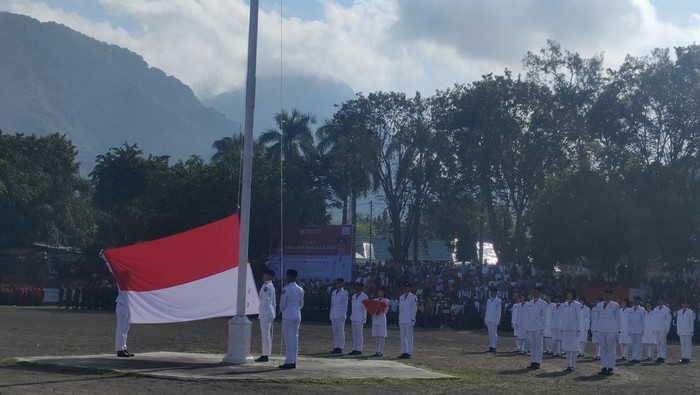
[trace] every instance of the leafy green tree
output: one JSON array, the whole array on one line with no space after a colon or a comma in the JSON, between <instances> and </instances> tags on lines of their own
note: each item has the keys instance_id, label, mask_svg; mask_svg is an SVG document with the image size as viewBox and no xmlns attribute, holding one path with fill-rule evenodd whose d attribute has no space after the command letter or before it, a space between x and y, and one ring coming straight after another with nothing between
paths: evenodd
<instances>
[{"instance_id":1,"label":"leafy green tree","mask_svg":"<svg viewBox=\"0 0 700 395\"><path fill-rule=\"evenodd\" d=\"M94 207L91 202L92 190L89 183L79 177L79 164L76 160L77 150L65 135L53 134L41 137L33 136L0 134L0 224L0 246L26 246L35 242L53 245L64 245L83 248L92 241L96 231Z\"/></svg>"}]
</instances>

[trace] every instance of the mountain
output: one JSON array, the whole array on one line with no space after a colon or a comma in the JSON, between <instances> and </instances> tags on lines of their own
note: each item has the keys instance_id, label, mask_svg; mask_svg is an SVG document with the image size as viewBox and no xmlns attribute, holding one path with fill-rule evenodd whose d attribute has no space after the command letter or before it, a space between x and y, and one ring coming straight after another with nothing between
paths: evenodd
<instances>
[{"instance_id":1,"label":"mountain","mask_svg":"<svg viewBox=\"0 0 700 395\"><path fill-rule=\"evenodd\" d=\"M314 114L318 122L316 126L320 126L325 119L331 119L336 110L335 105L340 104L354 97L354 92L348 85L341 81L297 75L284 75L281 87L279 76L258 76L256 80L256 101L254 125L256 135L268 128L275 127L274 117L282 108L289 112L295 107L302 112ZM242 124L244 123L245 101L245 89L235 90L207 99L202 99L203 103L225 114L231 119L237 120Z\"/></svg>"},{"instance_id":2,"label":"mountain","mask_svg":"<svg viewBox=\"0 0 700 395\"><path fill-rule=\"evenodd\" d=\"M104 43L55 23L42 23L27 16L0 12L0 129L5 133L19 133L43 135L52 132L65 133L79 149L78 159L84 164L81 170L85 175L92 170L96 156L125 142L136 143L147 154L170 155L175 158L185 158L192 154L199 154L207 158L213 153L212 144L215 140L231 135L239 130L238 124L216 110L204 106L188 86L158 69L149 67L142 57L126 49Z\"/></svg>"}]
</instances>

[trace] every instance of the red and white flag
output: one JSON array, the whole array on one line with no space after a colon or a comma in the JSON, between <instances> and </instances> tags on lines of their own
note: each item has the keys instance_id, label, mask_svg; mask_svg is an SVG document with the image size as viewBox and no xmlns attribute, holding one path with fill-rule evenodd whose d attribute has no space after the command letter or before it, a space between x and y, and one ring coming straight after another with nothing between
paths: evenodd
<instances>
[{"instance_id":1,"label":"red and white flag","mask_svg":"<svg viewBox=\"0 0 700 395\"><path fill-rule=\"evenodd\" d=\"M235 315L237 303L237 286L239 250L239 219L236 214L218 221L175 235L130 246L102 251L121 292L127 299L132 323L162 323L187 321ZM258 314L259 300L251 270L248 265L246 301L246 314Z\"/></svg>"}]
</instances>

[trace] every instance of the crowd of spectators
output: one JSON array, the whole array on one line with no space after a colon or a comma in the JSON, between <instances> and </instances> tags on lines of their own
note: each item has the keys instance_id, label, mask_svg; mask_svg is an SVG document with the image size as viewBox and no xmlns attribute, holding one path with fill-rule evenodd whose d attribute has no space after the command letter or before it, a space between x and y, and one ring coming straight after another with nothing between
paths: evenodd
<instances>
[{"instance_id":1,"label":"crowd of spectators","mask_svg":"<svg viewBox=\"0 0 700 395\"><path fill-rule=\"evenodd\" d=\"M382 288L391 302L387 323L396 325L398 316L398 301L403 283L410 283L419 300L417 325L430 328L445 327L460 329L483 329L483 315L490 288L497 288L497 296L504 302L504 314L499 330L510 330L510 317L513 301L518 294L524 294L527 298L534 287L540 287L549 295L564 295L568 288L581 289L586 285L591 285L589 276L577 275L575 271L544 272L529 264L498 263L494 265L465 262L460 263L427 261L416 263L411 262L403 263L381 261L355 265L351 280L346 282L346 288L351 292L356 290L354 284L362 283L368 296L375 297L377 289ZM686 270L675 281L679 286L673 287L670 279L655 280L641 286L646 289L648 298L655 301L657 296L665 295L672 309L679 306L681 298L688 298L692 294L693 301L697 299L700 274L694 270ZM303 320L320 321L328 320L333 279L300 278L299 282L306 294ZM595 300L586 300L587 304L592 307ZM608 282L603 281L600 286L607 286Z\"/></svg>"},{"instance_id":2,"label":"crowd of spectators","mask_svg":"<svg viewBox=\"0 0 700 395\"><path fill-rule=\"evenodd\" d=\"M44 299L44 292L43 288L27 285L0 284L0 305L23 306L41 306Z\"/></svg>"}]
</instances>

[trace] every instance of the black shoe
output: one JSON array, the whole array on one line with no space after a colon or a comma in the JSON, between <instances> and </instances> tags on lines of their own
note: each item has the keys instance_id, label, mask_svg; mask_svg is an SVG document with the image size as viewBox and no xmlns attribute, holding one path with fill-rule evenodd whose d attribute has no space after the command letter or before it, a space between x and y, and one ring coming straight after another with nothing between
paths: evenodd
<instances>
[{"instance_id":1,"label":"black shoe","mask_svg":"<svg viewBox=\"0 0 700 395\"><path fill-rule=\"evenodd\" d=\"M657 362L661 363L665 363L665 358L659 358L658 357Z\"/></svg>"},{"instance_id":2,"label":"black shoe","mask_svg":"<svg viewBox=\"0 0 700 395\"><path fill-rule=\"evenodd\" d=\"M610 367L607 371L606 375L614 375L613 369L611 368Z\"/></svg>"},{"instance_id":3,"label":"black shoe","mask_svg":"<svg viewBox=\"0 0 700 395\"><path fill-rule=\"evenodd\" d=\"M379 352L376 353L370 356L375 357L381 357L384 355L381 353L377 353Z\"/></svg>"},{"instance_id":4,"label":"black shoe","mask_svg":"<svg viewBox=\"0 0 700 395\"><path fill-rule=\"evenodd\" d=\"M342 353L342 349L338 348L335 348L329 353L336 354Z\"/></svg>"},{"instance_id":5,"label":"black shoe","mask_svg":"<svg viewBox=\"0 0 700 395\"><path fill-rule=\"evenodd\" d=\"M602 368L600 372L598 372L598 375L606 375L608 371L608 369L606 368Z\"/></svg>"},{"instance_id":6,"label":"black shoe","mask_svg":"<svg viewBox=\"0 0 700 395\"><path fill-rule=\"evenodd\" d=\"M540 363L534 363L534 365L533 369L540 369Z\"/></svg>"},{"instance_id":7,"label":"black shoe","mask_svg":"<svg viewBox=\"0 0 700 395\"><path fill-rule=\"evenodd\" d=\"M653 359L650 357L648 357L643 360L645 361L650 361Z\"/></svg>"},{"instance_id":8,"label":"black shoe","mask_svg":"<svg viewBox=\"0 0 700 395\"><path fill-rule=\"evenodd\" d=\"M286 364L278 365L279 370L280 369L286 370L290 369L294 369L296 368L296 364L294 363L284 363Z\"/></svg>"},{"instance_id":9,"label":"black shoe","mask_svg":"<svg viewBox=\"0 0 700 395\"><path fill-rule=\"evenodd\" d=\"M261 356L254 361L256 362L269 362L268 356Z\"/></svg>"},{"instance_id":10,"label":"black shoe","mask_svg":"<svg viewBox=\"0 0 700 395\"><path fill-rule=\"evenodd\" d=\"M535 363L531 363L531 364L527 366L527 369L536 369L536 365Z\"/></svg>"},{"instance_id":11,"label":"black shoe","mask_svg":"<svg viewBox=\"0 0 700 395\"><path fill-rule=\"evenodd\" d=\"M566 367L564 370L565 372L569 372L574 370L570 367Z\"/></svg>"},{"instance_id":12,"label":"black shoe","mask_svg":"<svg viewBox=\"0 0 700 395\"><path fill-rule=\"evenodd\" d=\"M635 364L639 364L640 362L640 360L639 360L633 359L635 360L631 360L630 363Z\"/></svg>"},{"instance_id":13,"label":"black shoe","mask_svg":"<svg viewBox=\"0 0 700 395\"><path fill-rule=\"evenodd\" d=\"M681 363L685 364L690 363L690 360L688 359L681 359L680 362Z\"/></svg>"},{"instance_id":14,"label":"black shoe","mask_svg":"<svg viewBox=\"0 0 700 395\"><path fill-rule=\"evenodd\" d=\"M597 356L593 359L596 360L600 360L601 359L600 356Z\"/></svg>"},{"instance_id":15,"label":"black shoe","mask_svg":"<svg viewBox=\"0 0 700 395\"><path fill-rule=\"evenodd\" d=\"M401 359L408 359L410 358L410 354L406 353L401 354L398 358Z\"/></svg>"},{"instance_id":16,"label":"black shoe","mask_svg":"<svg viewBox=\"0 0 700 395\"><path fill-rule=\"evenodd\" d=\"M127 350L117 351L117 357L132 357L135 355L130 353Z\"/></svg>"},{"instance_id":17,"label":"black shoe","mask_svg":"<svg viewBox=\"0 0 700 395\"><path fill-rule=\"evenodd\" d=\"M619 361L626 361L627 359L627 358L623 356L619 358Z\"/></svg>"},{"instance_id":18,"label":"black shoe","mask_svg":"<svg viewBox=\"0 0 700 395\"><path fill-rule=\"evenodd\" d=\"M360 351L354 350L347 354L350 355L362 355L362 352Z\"/></svg>"}]
</instances>

